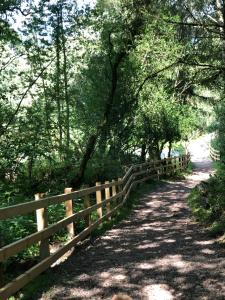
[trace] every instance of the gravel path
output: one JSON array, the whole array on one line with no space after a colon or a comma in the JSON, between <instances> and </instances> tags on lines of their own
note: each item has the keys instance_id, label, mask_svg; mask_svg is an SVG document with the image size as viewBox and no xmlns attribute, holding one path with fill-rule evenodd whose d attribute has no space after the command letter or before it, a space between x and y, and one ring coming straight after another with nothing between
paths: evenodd
<instances>
[{"instance_id":1,"label":"gravel path","mask_svg":"<svg viewBox=\"0 0 225 300\"><path fill-rule=\"evenodd\" d=\"M74 255L58 268L59 277L56 284L47 292L38 298L43 300L50 299L81 299L88 299L95 300L112 298L113 294L121 292L129 295L135 300L141 299L146 300L198 299L207 300L211 299L216 300L225 299L225 275L224 271L225 263L225 250L219 247L215 240L209 238L202 228L192 220L186 202L186 198L191 189L201 180L207 178L211 169L211 163L206 160L198 164L195 172L184 181L168 182L158 187L154 192L144 195L128 219L122 222L95 241L94 245L87 248Z\"/></svg>"}]
</instances>

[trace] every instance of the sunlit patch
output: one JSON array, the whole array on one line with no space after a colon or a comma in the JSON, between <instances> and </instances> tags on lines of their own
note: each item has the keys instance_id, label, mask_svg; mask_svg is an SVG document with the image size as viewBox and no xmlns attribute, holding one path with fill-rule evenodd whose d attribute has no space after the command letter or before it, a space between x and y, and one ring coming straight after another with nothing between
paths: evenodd
<instances>
[{"instance_id":1,"label":"sunlit patch","mask_svg":"<svg viewBox=\"0 0 225 300\"><path fill-rule=\"evenodd\" d=\"M86 288L85 289L79 288L73 288L70 295L64 295L63 299L71 299L71 297L78 297L76 296L78 295L82 295L82 299L95 299L97 294L101 293L101 289L97 288L90 290ZM53 297L56 299L59 299L57 294L56 296L57 298ZM76 298L72 298L74 299ZM68 297L65 297L66 296Z\"/></svg>"},{"instance_id":2,"label":"sunlit patch","mask_svg":"<svg viewBox=\"0 0 225 300\"><path fill-rule=\"evenodd\" d=\"M182 273L186 273L192 270L193 268L189 263L183 260L181 255L170 255L161 259L158 264L158 268L161 268L161 270L168 270L168 268L175 268L177 269L179 273L184 274Z\"/></svg>"},{"instance_id":3,"label":"sunlit patch","mask_svg":"<svg viewBox=\"0 0 225 300\"><path fill-rule=\"evenodd\" d=\"M117 275L113 275L112 278L114 280L120 280L118 281L122 280L125 280L127 277L125 275L121 274L115 274Z\"/></svg>"},{"instance_id":4,"label":"sunlit patch","mask_svg":"<svg viewBox=\"0 0 225 300\"><path fill-rule=\"evenodd\" d=\"M124 252L124 249L120 248L112 250L115 252L113 253L117 253Z\"/></svg>"},{"instance_id":5,"label":"sunlit patch","mask_svg":"<svg viewBox=\"0 0 225 300\"><path fill-rule=\"evenodd\" d=\"M203 249L201 252L205 254L215 254L215 251L208 249Z\"/></svg>"},{"instance_id":6,"label":"sunlit patch","mask_svg":"<svg viewBox=\"0 0 225 300\"><path fill-rule=\"evenodd\" d=\"M100 274L100 278L101 278L105 279L110 277L112 275L108 272L103 272Z\"/></svg>"},{"instance_id":7,"label":"sunlit patch","mask_svg":"<svg viewBox=\"0 0 225 300\"><path fill-rule=\"evenodd\" d=\"M142 227L147 228L152 227L152 224L155 224L153 222L151 223L147 223L142 225Z\"/></svg>"},{"instance_id":8,"label":"sunlit patch","mask_svg":"<svg viewBox=\"0 0 225 300\"><path fill-rule=\"evenodd\" d=\"M175 243L177 241L174 239L166 239L165 242L168 243Z\"/></svg>"},{"instance_id":9,"label":"sunlit patch","mask_svg":"<svg viewBox=\"0 0 225 300\"><path fill-rule=\"evenodd\" d=\"M78 280L81 281L87 281L91 279L91 277L87 274L83 274L79 276L78 275Z\"/></svg>"},{"instance_id":10,"label":"sunlit patch","mask_svg":"<svg viewBox=\"0 0 225 300\"><path fill-rule=\"evenodd\" d=\"M141 263L137 266L139 269L146 270L155 268L155 265L147 263Z\"/></svg>"},{"instance_id":11,"label":"sunlit patch","mask_svg":"<svg viewBox=\"0 0 225 300\"><path fill-rule=\"evenodd\" d=\"M117 237L114 235L110 235L102 237L102 240L112 240L110 239Z\"/></svg>"},{"instance_id":12,"label":"sunlit patch","mask_svg":"<svg viewBox=\"0 0 225 300\"><path fill-rule=\"evenodd\" d=\"M101 273L100 278L101 278L100 283L101 286L104 287L109 287L113 285L117 285L117 286L121 284L123 287L126 282L127 278L127 276L123 274L123 270L119 268L119 269L114 270L112 269L111 268L110 273L106 272Z\"/></svg>"},{"instance_id":13,"label":"sunlit patch","mask_svg":"<svg viewBox=\"0 0 225 300\"><path fill-rule=\"evenodd\" d=\"M152 209L144 209L143 212L143 214L150 213L154 212L153 211Z\"/></svg>"},{"instance_id":14,"label":"sunlit patch","mask_svg":"<svg viewBox=\"0 0 225 300\"><path fill-rule=\"evenodd\" d=\"M160 246L159 243L152 243L148 242L150 243L144 245L140 245L136 248L141 250L143 249L146 249L155 248Z\"/></svg>"},{"instance_id":15,"label":"sunlit patch","mask_svg":"<svg viewBox=\"0 0 225 300\"><path fill-rule=\"evenodd\" d=\"M143 293L146 300L171 300L175 299L173 295L172 294L172 290L171 292L168 286L169 285L161 284L156 284L147 286L143 289Z\"/></svg>"},{"instance_id":16,"label":"sunlit patch","mask_svg":"<svg viewBox=\"0 0 225 300\"><path fill-rule=\"evenodd\" d=\"M214 241L209 241L211 240L207 241L198 241L194 242L194 244L199 245L210 245L214 243Z\"/></svg>"}]
</instances>

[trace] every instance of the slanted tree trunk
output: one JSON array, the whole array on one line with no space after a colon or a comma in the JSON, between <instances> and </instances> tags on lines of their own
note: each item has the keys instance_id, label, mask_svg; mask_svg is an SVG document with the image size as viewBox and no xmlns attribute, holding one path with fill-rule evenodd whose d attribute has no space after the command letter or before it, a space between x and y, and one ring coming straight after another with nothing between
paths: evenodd
<instances>
[{"instance_id":1,"label":"slanted tree trunk","mask_svg":"<svg viewBox=\"0 0 225 300\"><path fill-rule=\"evenodd\" d=\"M87 143L86 149L82 159L77 177L74 181L73 184L75 186L80 186L82 182L84 175L85 170L88 162L92 156L94 152L97 142L97 141L101 136L102 133L104 133L108 132L110 125L110 116L114 101L116 90L118 82L118 73L120 65L123 61L127 53L122 51L121 53L117 54L114 64L112 66L112 81L111 88L105 107L103 120L98 126L95 134L91 135Z\"/></svg>"},{"instance_id":2,"label":"slanted tree trunk","mask_svg":"<svg viewBox=\"0 0 225 300\"><path fill-rule=\"evenodd\" d=\"M172 147L172 142L171 141L169 143L169 147L168 156L170 159L171 155Z\"/></svg>"},{"instance_id":3,"label":"slanted tree trunk","mask_svg":"<svg viewBox=\"0 0 225 300\"><path fill-rule=\"evenodd\" d=\"M159 142L158 144L159 154L159 159L161 159L161 154L162 156L163 149L166 143L165 141L161 142L161 146Z\"/></svg>"},{"instance_id":4,"label":"slanted tree trunk","mask_svg":"<svg viewBox=\"0 0 225 300\"><path fill-rule=\"evenodd\" d=\"M111 71L111 88L108 96L106 102L103 119L101 123L97 126L95 134L91 135L87 143L86 150L82 159L80 166L79 171L76 178L73 183L73 185L78 186L82 183L83 178L86 167L88 162L92 156L95 150L96 145L99 138L101 138L102 133L108 133L110 126L110 117L114 103L116 91L118 83L118 74L121 63L124 61L125 57L129 55L129 50L134 45L135 37L141 33L141 30L145 22L145 19L143 13L144 9L150 7L150 1L141 1L137 3L135 1L134 9L135 7L135 17L132 22L126 30L130 30L130 35L128 39L124 41L126 46L126 50L124 47L119 51L117 50L113 51L113 45L110 39L111 36L109 32L110 53L109 57L110 61ZM114 51L114 59L112 59L112 54Z\"/></svg>"},{"instance_id":5,"label":"slanted tree trunk","mask_svg":"<svg viewBox=\"0 0 225 300\"><path fill-rule=\"evenodd\" d=\"M156 148L156 159L161 160L161 152L162 152L160 147L159 144L160 143L157 143Z\"/></svg>"}]
</instances>

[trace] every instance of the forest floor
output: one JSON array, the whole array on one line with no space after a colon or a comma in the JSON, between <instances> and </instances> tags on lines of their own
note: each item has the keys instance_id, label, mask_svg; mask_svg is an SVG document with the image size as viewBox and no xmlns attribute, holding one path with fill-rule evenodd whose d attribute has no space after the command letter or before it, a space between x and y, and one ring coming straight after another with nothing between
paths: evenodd
<instances>
[{"instance_id":1,"label":"forest floor","mask_svg":"<svg viewBox=\"0 0 225 300\"><path fill-rule=\"evenodd\" d=\"M208 150L205 145L208 138L205 137L194 144L189 145L195 165L194 173L187 176L185 180L173 181L168 181L156 187L154 192L146 193L135 207L129 217L95 240L93 244L74 254L57 268L57 279L49 290L34 298L43 300L50 299L54 300L59 299L89 299L93 300L106 299L111 299L115 293L126 293L135 300L154 300L191 299L214 300L225 299L225 258L225 249L219 246L216 239L212 239L202 227L193 221L191 214L187 206L186 199L191 189L202 180L206 179L212 171L211 163L208 159Z\"/></svg>"}]
</instances>

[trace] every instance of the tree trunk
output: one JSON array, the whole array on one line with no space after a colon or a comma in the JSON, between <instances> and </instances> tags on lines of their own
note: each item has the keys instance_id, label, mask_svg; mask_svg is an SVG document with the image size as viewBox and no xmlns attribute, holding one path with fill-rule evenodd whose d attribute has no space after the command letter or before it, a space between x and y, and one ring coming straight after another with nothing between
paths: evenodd
<instances>
[{"instance_id":1,"label":"tree trunk","mask_svg":"<svg viewBox=\"0 0 225 300\"><path fill-rule=\"evenodd\" d=\"M126 55L126 52L122 52L118 54L117 55L114 63L112 66L112 81L111 88L105 107L103 121L99 125L97 128L96 133L91 136L90 137L87 143L86 149L80 165L79 171L75 180L73 184L76 187L81 185L84 175L85 170L88 162L92 156L94 152L97 142L98 138L101 137L102 132L103 133L107 133L110 127L110 114L113 107L114 100L118 81L118 71L119 67L123 60Z\"/></svg>"},{"instance_id":2,"label":"tree trunk","mask_svg":"<svg viewBox=\"0 0 225 300\"><path fill-rule=\"evenodd\" d=\"M59 152L61 158L62 152L62 142L63 137L62 124L61 104L60 97L60 18L59 13L58 11L57 19L56 38L56 45L55 43L56 51L56 101L57 105L58 121L59 139Z\"/></svg>"},{"instance_id":3,"label":"tree trunk","mask_svg":"<svg viewBox=\"0 0 225 300\"><path fill-rule=\"evenodd\" d=\"M160 148L158 143L157 142L156 151L156 158L159 160L161 160L161 152L162 152Z\"/></svg>"},{"instance_id":4,"label":"tree trunk","mask_svg":"<svg viewBox=\"0 0 225 300\"><path fill-rule=\"evenodd\" d=\"M158 153L158 159L161 160L161 158L162 152L166 143L167 142L161 142L161 146L160 143L160 142L157 143L157 147L158 151L157 149Z\"/></svg>"},{"instance_id":5,"label":"tree trunk","mask_svg":"<svg viewBox=\"0 0 225 300\"><path fill-rule=\"evenodd\" d=\"M171 155L172 147L172 142L171 141L169 143L169 147L168 156L170 159Z\"/></svg>"},{"instance_id":6,"label":"tree trunk","mask_svg":"<svg viewBox=\"0 0 225 300\"><path fill-rule=\"evenodd\" d=\"M145 22L143 14L144 8L149 8L151 3L147 0L136 4L135 9L135 17L130 26L125 29L130 31L130 36L128 40L125 40L126 50L123 46L119 53L118 50L115 50L115 59L113 60L111 59L111 55L109 55L111 70L112 79L111 80L111 88L106 102L103 119L101 123L97 126L95 134L90 137L87 143L86 150L82 159L77 177L74 182L74 186L79 186L82 182L86 166L89 160L93 154L97 143L98 138L101 137L102 133L103 132L107 134L109 130L110 126L110 116L113 106L117 87L118 81L118 73L120 65L123 61L126 56L129 55L129 49L131 49L134 43L135 37L141 33L140 29L141 29ZM109 41L112 46L110 50L112 55L113 46L110 38L110 33L109 36Z\"/></svg>"},{"instance_id":7,"label":"tree trunk","mask_svg":"<svg viewBox=\"0 0 225 300\"><path fill-rule=\"evenodd\" d=\"M66 146L67 152L68 152L70 144L70 101L68 91L68 81L67 66L66 47L66 42L64 30L63 21L63 11L62 13L63 8L61 4L60 7L60 20L61 36L62 44L63 62L63 68L64 86L64 91L66 107Z\"/></svg>"}]
</instances>

